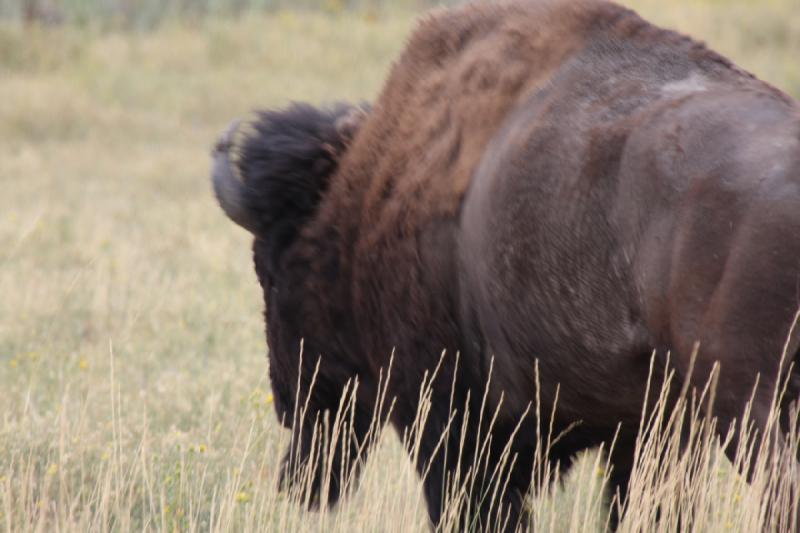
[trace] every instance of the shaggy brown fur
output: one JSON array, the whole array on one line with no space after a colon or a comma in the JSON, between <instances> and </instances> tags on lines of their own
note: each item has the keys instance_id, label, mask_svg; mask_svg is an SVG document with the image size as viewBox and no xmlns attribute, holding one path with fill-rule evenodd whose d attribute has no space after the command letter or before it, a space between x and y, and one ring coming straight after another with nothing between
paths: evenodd
<instances>
[{"instance_id":1,"label":"shaggy brown fur","mask_svg":"<svg viewBox=\"0 0 800 533\"><path fill-rule=\"evenodd\" d=\"M447 351L433 391L434 406L422 436L420 471L431 468L423 486L433 524L442 519L443 481L458 468L465 472L475 454L483 390L489 388L487 411L500 410L487 453L496 462L508 442L516 458L500 508L489 508L479 490L460 524L514 527L524 516L522 497L530 484L537 430L574 428L551 450L548 459L566 469L578 451L617 438L612 481L624 498L652 351L671 351L679 375L687 378L693 343L703 342L693 381L702 384L716 360L723 362L716 414L725 426L739 414L759 371L762 385L756 396L755 423L762 426L768 389L778 381L777 359L798 304L795 294L800 244L800 112L796 102L691 39L650 25L628 9L601 0L520 0L437 11L419 24L371 110L348 127L347 108L325 111L288 109L267 115L238 165L244 182L237 182L226 148L216 152L214 182L226 213L255 234L254 259L266 304L271 377L279 415L301 440L298 455L286 454L287 474L311 449L308 426L319 413L336 410L345 382L357 377L360 384L350 452L355 453L372 417L379 378L395 352L389 396L398 400L390 422L402 433L414 422L421 381ZM295 398L307 395L318 360L320 365L306 419L292 421ZM553 421L525 415L538 391L543 413L550 413L559 390L558 411ZM442 448L436 446L448 422L452 429ZM800 392L796 376L790 387L790 400ZM796 354L800 338L792 338L789 349ZM336 479L328 499L340 496ZM258 161L280 162L284 171ZM450 422L450 406L462 407Z\"/></svg>"}]
</instances>

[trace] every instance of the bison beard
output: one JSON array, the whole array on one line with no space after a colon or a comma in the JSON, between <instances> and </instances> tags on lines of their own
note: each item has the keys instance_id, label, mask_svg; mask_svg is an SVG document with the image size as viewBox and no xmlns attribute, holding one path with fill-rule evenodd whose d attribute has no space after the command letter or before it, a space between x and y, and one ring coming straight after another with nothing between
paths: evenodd
<instances>
[{"instance_id":1,"label":"bison beard","mask_svg":"<svg viewBox=\"0 0 800 533\"><path fill-rule=\"evenodd\" d=\"M437 369L430 387L431 411L420 437L420 471L430 468L423 484L432 523L442 521L444 481L472 464L480 435L491 433L485 460L491 465L512 454L499 507L474 494L459 524L512 529L524 521L522 499L529 487L537 432L569 430L549 452L548 461L564 470L578 451L614 440L612 484L625 497L653 350L658 354L652 382L661 382L668 351L678 376L701 388L719 362L718 392L713 411L723 432L740 414L756 383L751 417L757 429L765 428L773 389L781 381L780 358L798 306L796 286L800 268L800 109L796 102L688 38L652 26L627 9L599 0L574 2L543 0L474 5L439 12L421 22L371 110L344 104L321 110L304 104L261 114L239 144L233 127L214 152L213 183L224 212L254 235L254 262L265 300L271 378L279 418L294 431L283 482L291 486L298 467L310 462L313 423L337 411L346 390L354 404L348 424L352 439L335 447L327 503L338 499L343 482L337 475L346 456L362 459L382 380L395 353L386 393L397 402L388 420L401 434L415 423L421 383ZM798 375L790 376L785 407L800 394ZM318 501L322 470L313 470L310 501ZM536 399L553 419L529 415L528 407ZM788 338L790 354L798 353L799 336ZM479 413L498 413L489 429ZM475 471L478 488L489 482ZM328 425L321 438L335 440Z\"/></svg>"}]
</instances>

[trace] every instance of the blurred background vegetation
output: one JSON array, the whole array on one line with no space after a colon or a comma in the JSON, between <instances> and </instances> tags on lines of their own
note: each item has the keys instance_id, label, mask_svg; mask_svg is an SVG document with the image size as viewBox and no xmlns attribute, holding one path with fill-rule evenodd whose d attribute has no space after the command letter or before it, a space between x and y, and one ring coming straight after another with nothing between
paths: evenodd
<instances>
[{"instance_id":1,"label":"blurred background vegetation","mask_svg":"<svg viewBox=\"0 0 800 533\"><path fill-rule=\"evenodd\" d=\"M247 12L284 10L285 9L326 11L333 14L347 10L371 10L403 7L407 9L419 9L436 4L457 3L455 0L248 0L0 0L0 17L48 24L72 23L85 24L98 24L108 27L118 27L146 29L155 27L165 20L176 19L196 22L210 17L237 16Z\"/></svg>"},{"instance_id":2,"label":"blurred background vegetation","mask_svg":"<svg viewBox=\"0 0 800 533\"><path fill-rule=\"evenodd\" d=\"M152 29L169 20L180 20L191 23L196 23L209 18L232 17L254 12L272 12L289 9L298 10L315 10L335 14L345 11L360 11L373 12L389 9L419 10L436 5L460 4L462 0L0 0L0 19L15 20L48 25L69 24L90 25L112 28ZM723 7L735 5L800 9L800 0L682 0L677 4L702 4ZM652 0L653 5L662 4L666 10L670 9L665 3ZM642 0L634 1L642 4Z\"/></svg>"}]
</instances>

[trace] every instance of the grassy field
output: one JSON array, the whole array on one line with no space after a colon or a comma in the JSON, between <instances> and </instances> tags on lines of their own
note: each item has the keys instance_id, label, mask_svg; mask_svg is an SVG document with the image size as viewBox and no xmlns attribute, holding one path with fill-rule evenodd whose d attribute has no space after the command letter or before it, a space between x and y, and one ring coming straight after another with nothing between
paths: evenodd
<instances>
[{"instance_id":1,"label":"grassy field","mask_svg":"<svg viewBox=\"0 0 800 533\"><path fill-rule=\"evenodd\" d=\"M208 151L217 133L232 118L259 107L279 105L291 100L372 99L413 23L412 13L377 11L330 14L285 11L184 24L172 21L148 33L105 31L88 27L24 28L12 22L0 23L0 323L0 527L8 531L166 530L261 531L419 531L428 527L419 485L397 437L388 432L367 467L361 490L334 511L307 514L275 490L278 460L289 436L275 421L267 379L261 297L252 268L247 235L226 220L213 200L208 179ZM800 96L800 5L797 0L738 3L639 0L637 7L651 19L700 37L747 68L796 97ZM743 486L712 445L701 446L697 473L675 457L673 473L645 468L633 494L635 511L622 527L629 531L675 531L677 514L692 515L696 531L751 531L764 515L763 485ZM606 474L601 454L587 454L561 487L530 501L543 531L599 531L605 520L604 498L598 488ZM655 523L655 502L669 501L672 510Z\"/></svg>"}]
</instances>

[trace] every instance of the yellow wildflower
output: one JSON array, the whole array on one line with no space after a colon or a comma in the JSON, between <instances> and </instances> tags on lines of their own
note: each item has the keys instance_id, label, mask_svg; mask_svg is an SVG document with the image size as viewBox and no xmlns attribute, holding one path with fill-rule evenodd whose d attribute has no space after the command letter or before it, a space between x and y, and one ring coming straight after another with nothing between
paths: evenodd
<instances>
[{"instance_id":1,"label":"yellow wildflower","mask_svg":"<svg viewBox=\"0 0 800 533\"><path fill-rule=\"evenodd\" d=\"M244 491L241 491L236 494L235 500L237 503L241 503L243 504L247 503L251 501L251 495Z\"/></svg>"},{"instance_id":2,"label":"yellow wildflower","mask_svg":"<svg viewBox=\"0 0 800 533\"><path fill-rule=\"evenodd\" d=\"M17 368L19 363L17 359L16 358L9 360L9 365L12 369L16 369Z\"/></svg>"},{"instance_id":3,"label":"yellow wildflower","mask_svg":"<svg viewBox=\"0 0 800 533\"><path fill-rule=\"evenodd\" d=\"M89 364L88 360L84 357L81 357L78 364L80 370L86 370L89 368Z\"/></svg>"},{"instance_id":4,"label":"yellow wildflower","mask_svg":"<svg viewBox=\"0 0 800 533\"><path fill-rule=\"evenodd\" d=\"M51 476L55 476L58 472L58 467L59 466L54 463L48 467L47 471L47 475L53 477Z\"/></svg>"}]
</instances>

